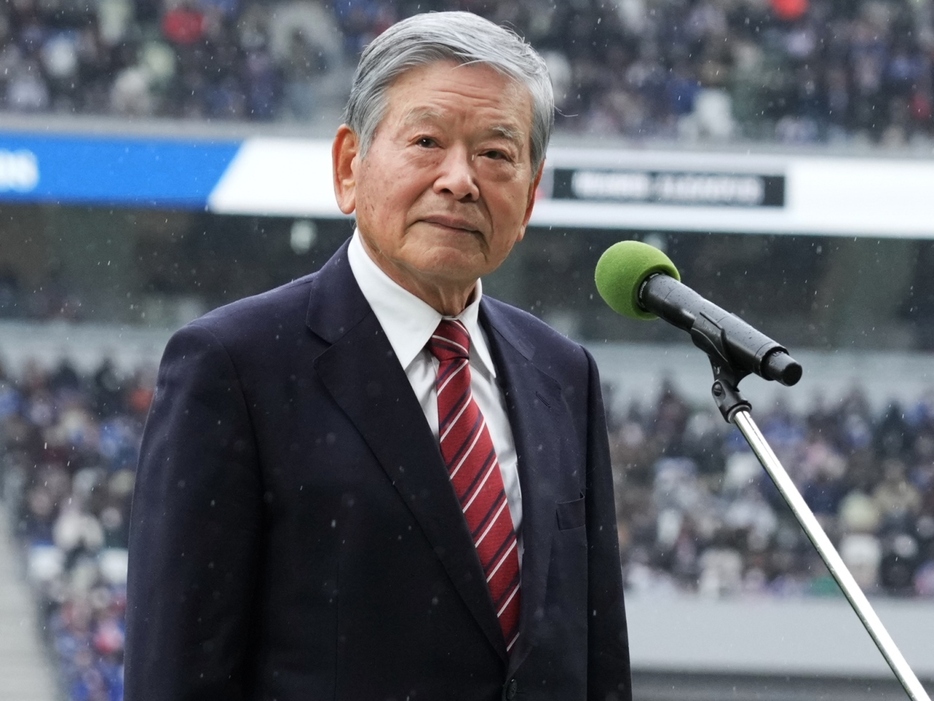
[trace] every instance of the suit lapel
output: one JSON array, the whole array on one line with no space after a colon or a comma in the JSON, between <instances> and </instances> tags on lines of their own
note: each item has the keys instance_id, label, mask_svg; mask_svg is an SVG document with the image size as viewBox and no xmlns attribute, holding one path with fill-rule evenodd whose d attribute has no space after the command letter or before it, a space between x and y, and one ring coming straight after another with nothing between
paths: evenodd
<instances>
[{"instance_id":1,"label":"suit lapel","mask_svg":"<svg viewBox=\"0 0 934 701\"><path fill-rule=\"evenodd\" d=\"M516 448L523 509L522 537L523 541L521 635L510 657L510 669L516 668L523 660L535 642L535 621L543 614L552 541L556 526L555 504L557 500L555 476L560 469L558 441L563 432L560 422L560 408L564 401L558 383L533 363L534 351L514 324L493 305L484 301L481 306L494 360L500 375Z\"/></svg>"},{"instance_id":2,"label":"suit lapel","mask_svg":"<svg viewBox=\"0 0 934 701\"><path fill-rule=\"evenodd\" d=\"M357 429L420 526L460 595L493 646L505 660L506 653L502 635L488 592L484 575L458 501L447 475L437 444L403 370L386 336L356 283L346 259L346 245L317 275L312 289L307 322L310 329L332 345L315 360L314 365L323 384Z\"/></svg>"}]
</instances>

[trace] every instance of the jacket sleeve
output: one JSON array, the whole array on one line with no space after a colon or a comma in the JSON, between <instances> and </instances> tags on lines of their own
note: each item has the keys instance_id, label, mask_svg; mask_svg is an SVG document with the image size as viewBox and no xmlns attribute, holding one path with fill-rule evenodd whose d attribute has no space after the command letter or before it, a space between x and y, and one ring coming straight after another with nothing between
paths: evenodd
<instances>
[{"instance_id":1,"label":"jacket sleeve","mask_svg":"<svg viewBox=\"0 0 934 701\"><path fill-rule=\"evenodd\" d=\"M631 701L632 697L629 652L612 476L605 414L598 371L592 356L585 351L589 366L588 409L588 442L586 504L588 543L588 613L588 701Z\"/></svg>"},{"instance_id":2,"label":"jacket sleeve","mask_svg":"<svg viewBox=\"0 0 934 701\"><path fill-rule=\"evenodd\" d=\"M248 678L243 662L251 635L255 589L261 548L260 529L263 492L249 413L236 368L226 350L209 330L191 324L172 337L163 356L156 391L144 433L131 514L128 581L125 686L125 701L240 701Z\"/></svg>"}]
</instances>

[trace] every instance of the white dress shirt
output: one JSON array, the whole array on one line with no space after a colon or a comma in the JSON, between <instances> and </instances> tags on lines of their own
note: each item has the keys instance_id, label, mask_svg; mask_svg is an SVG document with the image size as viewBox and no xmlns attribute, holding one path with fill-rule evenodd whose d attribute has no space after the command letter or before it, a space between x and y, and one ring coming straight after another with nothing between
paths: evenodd
<instances>
[{"instance_id":1,"label":"white dress shirt","mask_svg":"<svg viewBox=\"0 0 934 701\"><path fill-rule=\"evenodd\" d=\"M439 434L436 382L438 362L425 346L444 316L428 304L393 281L370 257L360 237L359 231L355 231L348 248L348 260L355 279L374 312L407 376L417 399L436 438ZM522 512L515 445L503 394L496 381L496 371L489 350L486 335L478 323L479 302L482 294L481 283L478 279L473 299L463 312L456 317L466 326L471 338L470 351L471 388L474 397L487 423L500 466L508 504L519 542L520 559L522 552L521 524Z\"/></svg>"}]
</instances>

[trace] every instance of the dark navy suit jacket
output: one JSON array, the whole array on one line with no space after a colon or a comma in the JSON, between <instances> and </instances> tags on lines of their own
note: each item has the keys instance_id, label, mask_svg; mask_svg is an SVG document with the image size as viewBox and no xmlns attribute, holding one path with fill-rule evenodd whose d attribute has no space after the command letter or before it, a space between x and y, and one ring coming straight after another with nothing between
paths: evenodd
<instances>
[{"instance_id":1,"label":"dark navy suit jacket","mask_svg":"<svg viewBox=\"0 0 934 701\"><path fill-rule=\"evenodd\" d=\"M143 442L132 513L128 594L126 701L491 701L499 698L606 701L631 699L628 651L607 436L597 371L590 354L530 315L484 297L480 315L504 391L517 450L524 517L520 639L508 657L477 556L432 433L403 370L348 267L345 245L320 271L275 290L218 309L177 332L167 345Z\"/></svg>"}]
</instances>

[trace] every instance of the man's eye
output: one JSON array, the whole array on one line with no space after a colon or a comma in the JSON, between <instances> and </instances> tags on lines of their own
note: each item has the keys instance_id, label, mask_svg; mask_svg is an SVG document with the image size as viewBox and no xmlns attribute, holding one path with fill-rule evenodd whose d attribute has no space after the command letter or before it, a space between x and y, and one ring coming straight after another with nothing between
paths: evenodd
<instances>
[{"instance_id":1,"label":"man's eye","mask_svg":"<svg viewBox=\"0 0 934 701\"><path fill-rule=\"evenodd\" d=\"M509 160L509 156L505 152L497 150L491 150L484 152L484 156L491 159L496 160Z\"/></svg>"},{"instance_id":2,"label":"man's eye","mask_svg":"<svg viewBox=\"0 0 934 701\"><path fill-rule=\"evenodd\" d=\"M416 145L423 147L428 148L436 146L437 142L433 138L429 137L419 137L416 141Z\"/></svg>"}]
</instances>

